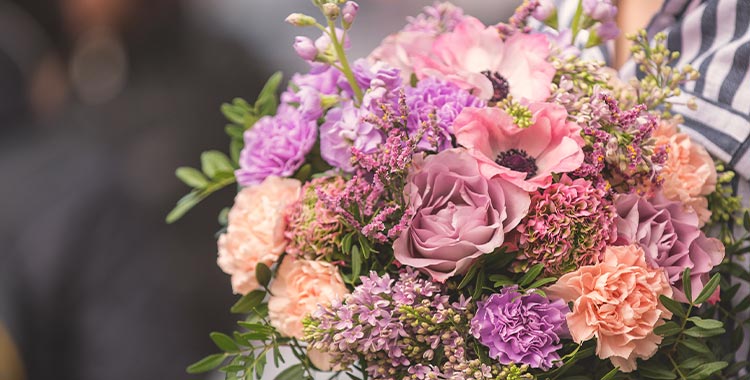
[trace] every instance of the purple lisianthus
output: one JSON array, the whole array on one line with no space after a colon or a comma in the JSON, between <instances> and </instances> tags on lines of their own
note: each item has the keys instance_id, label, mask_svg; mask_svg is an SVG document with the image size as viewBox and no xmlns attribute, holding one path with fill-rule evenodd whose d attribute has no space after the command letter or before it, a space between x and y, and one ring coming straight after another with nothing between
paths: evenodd
<instances>
[{"instance_id":1,"label":"purple lisianthus","mask_svg":"<svg viewBox=\"0 0 750 380\"><path fill-rule=\"evenodd\" d=\"M440 151L452 148L453 122L464 107L484 107L485 102L453 84L429 77L419 82L416 87L406 87L406 104L409 111L407 119L407 126L410 133L415 133L426 124L427 128L424 136L417 147L422 151Z\"/></svg>"},{"instance_id":2,"label":"purple lisianthus","mask_svg":"<svg viewBox=\"0 0 750 380\"><path fill-rule=\"evenodd\" d=\"M567 334L565 314L570 311L564 300L557 300L553 302L537 293L522 294L514 287L507 287L483 301L477 302L477 311L471 322L471 333L482 344L489 348L489 355L502 364L526 364L533 368L547 370L553 367L560 358L557 352L562 346L560 339L561 335Z\"/></svg>"},{"instance_id":3,"label":"purple lisianthus","mask_svg":"<svg viewBox=\"0 0 750 380\"><path fill-rule=\"evenodd\" d=\"M331 109L326 115L326 120L321 126L321 154L324 160L333 166L348 172L355 170L351 161L353 147L366 154L374 152L383 140L383 135L375 126L362 120L362 112L353 105L352 101L344 101L340 107Z\"/></svg>"},{"instance_id":4,"label":"purple lisianthus","mask_svg":"<svg viewBox=\"0 0 750 380\"><path fill-rule=\"evenodd\" d=\"M644 251L647 264L652 267L659 267L665 270L674 293L674 300L687 302L683 289L682 274L685 268L691 268L691 288L693 294L698 294L709 279L709 272L724 259L724 246L718 239L706 237L699 227L698 217L696 213L685 208L682 203L667 200L661 193L657 193L651 200L634 194L620 196L614 201L617 212L616 222L618 236L615 245L639 244Z\"/></svg>"},{"instance_id":5,"label":"purple lisianthus","mask_svg":"<svg viewBox=\"0 0 750 380\"><path fill-rule=\"evenodd\" d=\"M245 132L244 137L245 145L241 152L239 160L240 169L235 171L235 175L239 184L245 186L254 185L261 182L267 177L273 175L284 177L290 176L301 167L305 160L305 156L309 153L315 143L317 135L317 125L315 120L310 120L303 117L300 111L288 105L280 105L276 116L266 116L257 121L252 129Z\"/></svg>"}]
</instances>

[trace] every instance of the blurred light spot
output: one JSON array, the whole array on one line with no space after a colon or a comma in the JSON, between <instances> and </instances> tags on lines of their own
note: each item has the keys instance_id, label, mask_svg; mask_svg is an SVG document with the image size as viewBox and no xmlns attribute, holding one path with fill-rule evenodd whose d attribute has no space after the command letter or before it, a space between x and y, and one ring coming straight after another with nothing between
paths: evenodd
<instances>
[{"instance_id":1,"label":"blurred light spot","mask_svg":"<svg viewBox=\"0 0 750 380\"><path fill-rule=\"evenodd\" d=\"M73 88L83 103L90 104L100 104L108 102L121 93L126 83L128 65L126 53L121 42L112 34L102 29L95 29L83 35L75 45L69 67L71 83Z\"/></svg>"}]
</instances>

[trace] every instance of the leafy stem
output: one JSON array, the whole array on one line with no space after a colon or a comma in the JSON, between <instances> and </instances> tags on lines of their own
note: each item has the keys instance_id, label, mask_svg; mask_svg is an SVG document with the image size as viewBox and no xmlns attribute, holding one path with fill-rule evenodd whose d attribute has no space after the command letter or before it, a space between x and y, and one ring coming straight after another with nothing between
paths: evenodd
<instances>
[{"instance_id":1,"label":"leafy stem","mask_svg":"<svg viewBox=\"0 0 750 380\"><path fill-rule=\"evenodd\" d=\"M344 74L352 89L358 102L361 102L363 98L363 94L357 82L344 51L343 45L343 41L346 35L342 36L342 41L339 41L337 36L335 24L333 20L329 19L328 22L328 33L337 56L338 61L340 64L342 73Z\"/></svg>"}]
</instances>

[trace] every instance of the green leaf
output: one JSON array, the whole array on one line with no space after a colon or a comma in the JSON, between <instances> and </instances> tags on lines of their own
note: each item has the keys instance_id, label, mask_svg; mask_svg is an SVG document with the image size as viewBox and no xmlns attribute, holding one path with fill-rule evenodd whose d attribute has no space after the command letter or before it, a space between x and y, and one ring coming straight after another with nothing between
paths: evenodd
<instances>
[{"instance_id":1,"label":"green leaf","mask_svg":"<svg viewBox=\"0 0 750 380\"><path fill-rule=\"evenodd\" d=\"M476 300L480 297L484 282L485 282L486 278L486 274L484 269L483 268L478 271L477 279L475 285L474 290L472 294L472 298Z\"/></svg>"},{"instance_id":2,"label":"green leaf","mask_svg":"<svg viewBox=\"0 0 750 380\"><path fill-rule=\"evenodd\" d=\"M273 274L270 268L265 264L259 261L256 266L255 272L256 278L258 282L262 287L267 288L272 278Z\"/></svg>"},{"instance_id":3,"label":"green leaf","mask_svg":"<svg viewBox=\"0 0 750 380\"><path fill-rule=\"evenodd\" d=\"M203 172L210 178L216 178L219 173L233 173L234 169L228 157L222 152L215 150L209 150L211 151L206 151L201 154L201 164Z\"/></svg>"},{"instance_id":4,"label":"green leaf","mask_svg":"<svg viewBox=\"0 0 750 380\"><path fill-rule=\"evenodd\" d=\"M344 236L341 241L341 247L342 251L346 254L350 254L351 253L352 245L352 241L354 232L352 232L345 235Z\"/></svg>"},{"instance_id":5,"label":"green leaf","mask_svg":"<svg viewBox=\"0 0 750 380\"><path fill-rule=\"evenodd\" d=\"M690 350L699 353L705 354L709 354L712 352L705 343L699 340L691 339L687 339L680 341L680 345L681 344Z\"/></svg>"},{"instance_id":6,"label":"green leaf","mask_svg":"<svg viewBox=\"0 0 750 380\"><path fill-rule=\"evenodd\" d=\"M257 380L261 380L267 361L267 353L264 353L257 357L254 367L255 373L255 375Z\"/></svg>"},{"instance_id":7,"label":"green leaf","mask_svg":"<svg viewBox=\"0 0 750 380\"><path fill-rule=\"evenodd\" d=\"M711 278L706 284L700 293L695 300L694 299L695 304L700 304L708 300L714 292L718 286L721 278L719 273L715 273Z\"/></svg>"},{"instance_id":8,"label":"green leaf","mask_svg":"<svg viewBox=\"0 0 750 380\"><path fill-rule=\"evenodd\" d=\"M475 263L469 270L467 273L460 282L458 286L458 289L462 289L468 285L474 278L476 275L478 270L481 263L480 261L479 263Z\"/></svg>"},{"instance_id":9,"label":"green leaf","mask_svg":"<svg viewBox=\"0 0 750 380\"><path fill-rule=\"evenodd\" d=\"M246 110L240 107L227 103L222 104L220 109L222 114L230 121L237 124L244 125L245 121L245 117L250 110Z\"/></svg>"},{"instance_id":10,"label":"green leaf","mask_svg":"<svg viewBox=\"0 0 750 380\"><path fill-rule=\"evenodd\" d=\"M658 366L654 363L648 363L651 365L645 365L641 364L638 369L639 374L645 377L650 379L661 380L672 380L676 378L676 376L673 372L662 366Z\"/></svg>"},{"instance_id":11,"label":"green leaf","mask_svg":"<svg viewBox=\"0 0 750 380\"><path fill-rule=\"evenodd\" d=\"M720 335L726 332L724 328L704 329L697 327L693 327L684 331L684 335L685 334L692 337L701 338L705 338Z\"/></svg>"},{"instance_id":12,"label":"green leaf","mask_svg":"<svg viewBox=\"0 0 750 380\"><path fill-rule=\"evenodd\" d=\"M178 220L183 216L191 209L200 202L203 198L198 191L192 191L181 198L167 216L165 221L169 224L173 223Z\"/></svg>"},{"instance_id":13,"label":"green leaf","mask_svg":"<svg viewBox=\"0 0 750 380\"><path fill-rule=\"evenodd\" d=\"M235 167L238 167L239 158L242 150L244 146L244 141L240 140L232 140L230 143L230 156L232 160L232 161L235 165Z\"/></svg>"},{"instance_id":14,"label":"green leaf","mask_svg":"<svg viewBox=\"0 0 750 380\"><path fill-rule=\"evenodd\" d=\"M691 270L690 268L686 268L683 272L682 277L682 281L683 291L685 294L686 298L688 302L692 302L692 293L690 276L691 274Z\"/></svg>"},{"instance_id":15,"label":"green leaf","mask_svg":"<svg viewBox=\"0 0 750 380\"><path fill-rule=\"evenodd\" d=\"M748 295L740 302L734 307L734 311L737 312L741 312L749 308L750 306L750 295Z\"/></svg>"},{"instance_id":16,"label":"green leaf","mask_svg":"<svg viewBox=\"0 0 750 380\"><path fill-rule=\"evenodd\" d=\"M712 329L721 328L724 326L723 322L717 320L711 319L704 319L694 316L687 319L698 327L704 329Z\"/></svg>"},{"instance_id":17,"label":"green leaf","mask_svg":"<svg viewBox=\"0 0 750 380\"><path fill-rule=\"evenodd\" d=\"M358 239L362 254L364 259L369 259L372 248L369 241L367 239L364 235L358 234Z\"/></svg>"},{"instance_id":18,"label":"green leaf","mask_svg":"<svg viewBox=\"0 0 750 380\"><path fill-rule=\"evenodd\" d=\"M544 263L540 263L533 266L520 278L519 283L520 286L525 287L537 278L544 268Z\"/></svg>"},{"instance_id":19,"label":"green leaf","mask_svg":"<svg viewBox=\"0 0 750 380\"><path fill-rule=\"evenodd\" d=\"M250 312L261 304L264 298L265 298L266 292L262 290L255 290L242 297L231 307L230 312L237 314L241 314Z\"/></svg>"},{"instance_id":20,"label":"green leaf","mask_svg":"<svg viewBox=\"0 0 750 380\"><path fill-rule=\"evenodd\" d=\"M261 91L255 104L255 108L259 116L270 115L275 114L278 103L276 95L277 90L283 78L283 74L280 71L275 73L269 78Z\"/></svg>"},{"instance_id":21,"label":"green leaf","mask_svg":"<svg viewBox=\"0 0 750 380\"><path fill-rule=\"evenodd\" d=\"M548 278L539 279L527 287L531 289L538 288L539 288L549 283L555 282L558 279L555 277L546 277Z\"/></svg>"},{"instance_id":22,"label":"green leaf","mask_svg":"<svg viewBox=\"0 0 750 380\"><path fill-rule=\"evenodd\" d=\"M312 166L308 163L306 164L305 164L295 173L294 178L295 178L300 181L304 182L308 180L309 179L312 172Z\"/></svg>"},{"instance_id":23,"label":"green leaf","mask_svg":"<svg viewBox=\"0 0 750 380\"><path fill-rule=\"evenodd\" d=\"M616 376L619 371L619 367L615 367L601 378L600 380L612 380Z\"/></svg>"},{"instance_id":24,"label":"green leaf","mask_svg":"<svg viewBox=\"0 0 750 380\"><path fill-rule=\"evenodd\" d=\"M225 133L233 139L236 140L244 139L244 135L245 129L242 125L238 125L239 123L237 124L230 124L225 126Z\"/></svg>"},{"instance_id":25,"label":"green leaf","mask_svg":"<svg viewBox=\"0 0 750 380\"><path fill-rule=\"evenodd\" d=\"M235 352L239 351L239 348L232 339L232 338L225 334L218 332L210 332L210 337L218 348L226 352Z\"/></svg>"},{"instance_id":26,"label":"green leaf","mask_svg":"<svg viewBox=\"0 0 750 380\"><path fill-rule=\"evenodd\" d=\"M213 354L206 357L191 365L187 368L187 372L191 374L195 374L202 373L210 371L214 369L223 363L227 356L226 354L221 353L217 354Z\"/></svg>"},{"instance_id":27,"label":"green leaf","mask_svg":"<svg viewBox=\"0 0 750 380\"><path fill-rule=\"evenodd\" d=\"M727 367L729 363L720 361L718 362L713 362L704 364L697 367L688 374L687 378L691 380L700 380L707 379L710 375Z\"/></svg>"},{"instance_id":28,"label":"green leaf","mask_svg":"<svg viewBox=\"0 0 750 380\"><path fill-rule=\"evenodd\" d=\"M682 331L681 327L677 323L670 321L654 329L655 333L664 337L669 336L675 335Z\"/></svg>"},{"instance_id":29,"label":"green leaf","mask_svg":"<svg viewBox=\"0 0 750 380\"><path fill-rule=\"evenodd\" d=\"M361 273L363 258L360 249L358 245L352 245L352 280L354 281L358 280Z\"/></svg>"},{"instance_id":30,"label":"green leaf","mask_svg":"<svg viewBox=\"0 0 750 380\"><path fill-rule=\"evenodd\" d=\"M750 231L750 211L745 211L744 215L743 216L743 226L746 231Z\"/></svg>"},{"instance_id":31,"label":"green leaf","mask_svg":"<svg viewBox=\"0 0 750 380\"><path fill-rule=\"evenodd\" d=\"M179 167L175 173L176 177L189 186L196 188L203 188L209 184L209 180L198 170L194 168L190 167Z\"/></svg>"},{"instance_id":32,"label":"green leaf","mask_svg":"<svg viewBox=\"0 0 750 380\"><path fill-rule=\"evenodd\" d=\"M662 295L659 298L662 304L670 311L674 314L680 317L685 318L686 316L686 312L683 306L678 302L666 296Z\"/></svg>"},{"instance_id":33,"label":"green leaf","mask_svg":"<svg viewBox=\"0 0 750 380\"><path fill-rule=\"evenodd\" d=\"M228 207L224 207L220 212L217 218L219 224L223 226L227 226L228 224L228 214L230 210L230 208Z\"/></svg>"},{"instance_id":34,"label":"green leaf","mask_svg":"<svg viewBox=\"0 0 750 380\"><path fill-rule=\"evenodd\" d=\"M706 361L705 357L703 356L691 356L686 359L681 361L680 361L679 365L680 369L686 370L691 370L705 363Z\"/></svg>"},{"instance_id":35,"label":"green leaf","mask_svg":"<svg viewBox=\"0 0 750 380\"><path fill-rule=\"evenodd\" d=\"M296 364L289 367L284 370L278 374L275 378L275 380L298 380L302 378L304 373L304 366L301 364Z\"/></svg>"}]
</instances>

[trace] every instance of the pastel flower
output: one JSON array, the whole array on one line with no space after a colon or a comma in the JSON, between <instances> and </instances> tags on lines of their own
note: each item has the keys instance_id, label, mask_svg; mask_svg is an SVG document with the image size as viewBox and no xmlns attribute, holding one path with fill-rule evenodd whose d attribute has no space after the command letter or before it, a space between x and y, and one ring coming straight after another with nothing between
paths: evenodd
<instances>
[{"instance_id":1,"label":"pastel flower","mask_svg":"<svg viewBox=\"0 0 750 380\"><path fill-rule=\"evenodd\" d=\"M645 260L652 267L664 270L667 274L674 293L674 299L683 302L687 302L683 289L682 274L685 268L691 268L691 287L693 294L698 294L709 279L709 272L724 259L724 246L718 239L708 237L700 230L697 214L684 208L680 202L667 200L662 194L657 193L653 198L649 199L633 194L618 196L615 200L615 205L618 215L615 220L618 234L616 245L637 244L645 251Z\"/></svg>"},{"instance_id":2,"label":"pastel flower","mask_svg":"<svg viewBox=\"0 0 750 380\"><path fill-rule=\"evenodd\" d=\"M261 183L244 188L237 194L234 204L228 215L227 231L218 238L218 265L226 273L232 276L231 282L234 293L246 294L258 287L255 271L258 262L270 266L277 261L287 245L284 235L286 224L284 213L286 206L298 200L301 184L297 179L284 179L271 175Z\"/></svg>"},{"instance_id":3,"label":"pastel flower","mask_svg":"<svg viewBox=\"0 0 750 380\"><path fill-rule=\"evenodd\" d=\"M395 258L402 264L420 269L431 275L434 280L442 282L457 274L464 274L478 258L498 248L505 240L505 234L514 229L527 212L530 201L528 193L502 178L489 178L481 174L478 161L464 150L452 149L425 157L415 156L413 170L410 174L404 193L409 205L409 214L414 215L408 228L404 229L393 245Z\"/></svg>"},{"instance_id":4,"label":"pastel flower","mask_svg":"<svg viewBox=\"0 0 750 380\"><path fill-rule=\"evenodd\" d=\"M294 107L282 103L275 116L265 116L258 120L253 127L244 133L245 145L240 154L239 162L240 168L235 171L235 175L239 184L245 186L258 184L270 176L276 176L287 177L293 175L303 164L306 156L315 144L317 136L317 124L315 120L307 119Z\"/></svg>"},{"instance_id":5,"label":"pastel flower","mask_svg":"<svg viewBox=\"0 0 750 380\"><path fill-rule=\"evenodd\" d=\"M490 295L486 300L477 302L477 311L471 322L471 334L489 349L489 356L502 364L518 364L548 370L554 366L554 362L561 359L557 352L562 346L560 339L561 335L567 335L565 315L569 310L567 304L559 299L553 302L537 293L522 294L514 287L505 287L498 293Z\"/></svg>"},{"instance_id":6,"label":"pastel flower","mask_svg":"<svg viewBox=\"0 0 750 380\"><path fill-rule=\"evenodd\" d=\"M594 265L584 266L574 272L563 275L555 284L547 288L546 292L550 299L561 299L567 302L573 302L573 307L566 317L569 330L573 340L579 344L593 338L597 339L596 353L601 360L609 358L614 366L618 366L622 372L630 372L636 369L636 359L647 359L655 354L662 337L654 333L654 328L671 318L671 314L659 301L659 295L672 296L672 291L665 274L661 268L652 269L647 266L643 250L637 245L607 247L602 261Z\"/></svg>"},{"instance_id":7,"label":"pastel flower","mask_svg":"<svg viewBox=\"0 0 750 380\"><path fill-rule=\"evenodd\" d=\"M580 167L584 159L583 140L580 135L580 126L567 120L568 114L562 106L550 103L532 103L528 107L532 114L532 124L527 128L518 127L511 116L500 108L465 108L456 119L453 125L458 144L467 148L480 159L480 169L485 176L492 177L500 176L528 191L549 186L552 182L552 173L565 173L573 171Z\"/></svg>"},{"instance_id":8,"label":"pastel flower","mask_svg":"<svg viewBox=\"0 0 750 380\"><path fill-rule=\"evenodd\" d=\"M303 256L308 258L329 257L333 254L344 230L344 225L337 213L325 206L325 202L320 199L321 194L325 197L335 197L343 192L345 185L344 179L340 177L322 177L313 179L302 187L300 199L288 207L286 211L288 226L285 234L289 242L286 252L295 256Z\"/></svg>"},{"instance_id":9,"label":"pastel flower","mask_svg":"<svg viewBox=\"0 0 750 380\"><path fill-rule=\"evenodd\" d=\"M518 227L519 237L519 254L513 269L524 272L537 263L544 263L545 273L550 276L557 276L585 265L591 265L598 261L606 246L615 240L614 208L605 191L594 186L591 182L581 178L573 180L564 174L558 182L540 192L533 192L529 214Z\"/></svg>"},{"instance_id":10,"label":"pastel flower","mask_svg":"<svg viewBox=\"0 0 750 380\"><path fill-rule=\"evenodd\" d=\"M708 202L706 196L710 194L715 190L717 181L717 174L714 161L704 147L693 142L687 134L677 132L676 125L668 123L661 123L655 134L657 146L667 146L668 158L660 173L663 179L662 192L667 199L678 201L698 214L700 227L710 220L711 212L708 208Z\"/></svg>"},{"instance_id":11,"label":"pastel flower","mask_svg":"<svg viewBox=\"0 0 750 380\"><path fill-rule=\"evenodd\" d=\"M331 165L347 172L352 172L354 168L352 161L352 146L365 154L375 152L384 139L383 134L373 125L362 120L364 116L360 110L354 106L353 101L344 101L340 107L330 109L326 115L326 121L320 126L321 152L322 158Z\"/></svg>"},{"instance_id":12,"label":"pastel flower","mask_svg":"<svg viewBox=\"0 0 750 380\"><path fill-rule=\"evenodd\" d=\"M421 79L430 76L444 79L453 83L466 90L475 90L477 96L487 101L498 102L510 95L517 99L525 99L529 101L543 101L550 96L550 85L556 70L547 60L549 53L549 43L545 35L516 33L504 41L495 27L486 27L477 18L465 17L456 27L453 32L442 34L436 39L428 53L414 52L412 59L417 77Z\"/></svg>"},{"instance_id":13,"label":"pastel flower","mask_svg":"<svg viewBox=\"0 0 750 380\"><path fill-rule=\"evenodd\" d=\"M268 312L270 324L278 330L284 336L303 339L303 328L302 320L321 306L329 305L333 302L342 300L349 292L342 279L337 267L330 263L321 261L311 261L287 256L281 263L269 288L271 295L268 302Z\"/></svg>"}]
</instances>

